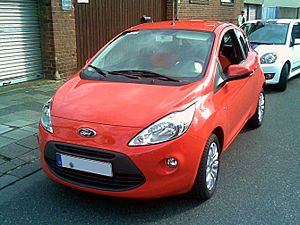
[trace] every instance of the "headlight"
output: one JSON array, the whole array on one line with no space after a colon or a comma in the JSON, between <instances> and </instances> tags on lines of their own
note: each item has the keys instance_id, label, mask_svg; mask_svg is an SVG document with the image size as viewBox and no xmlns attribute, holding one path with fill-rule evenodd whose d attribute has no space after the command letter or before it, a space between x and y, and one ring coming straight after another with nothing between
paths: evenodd
<instances>
[{"instance_id":1,"label":"headlight","mask_svg":"<svg viewBox=\"0 0 300 225\"><path fill-rule=\"evenodd\" d=\"M275 62L277 59L277 54L275 53L268 53L264 54L261 58L260 56L260 60L261 64L270 64L275 63Z\"/></svg>"},{"instance_id":2,"label":"headlight","mask_svg":"<svg viewBox=\"0 0 300 225\"><path fill-rule=\"evenodd\" d=\"M194 114L195 110L195 104L188 108L183 111L177 112L172 113L164 117L148 127L141 132L136 136L129 142L129 146L138 146L155 144L171 140L176 138L184 134L188 129L193 119Z\"/></svg>"},{"instance_id":3,"label":"headlight","mask_svg":"<svg viewBox=\"0 0 300 225\"><path fill-rule=\"evenodd\" d=\"M44 129L46 129L48 132L53 133L53 130L51 120L51 109L52 99L53 98L49 99L47 103L43 106L41 118L41 123Z\"/></svg>"}]
</instances>

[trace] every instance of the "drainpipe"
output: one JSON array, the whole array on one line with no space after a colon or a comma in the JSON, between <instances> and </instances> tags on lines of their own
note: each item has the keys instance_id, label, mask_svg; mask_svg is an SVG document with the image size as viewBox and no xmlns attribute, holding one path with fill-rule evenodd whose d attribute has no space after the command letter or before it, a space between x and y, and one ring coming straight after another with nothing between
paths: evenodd
<instances>
[{"instance_id":1,"label":"drainpipe","mask_svg":"<svg viewBox=\"0 0 300 225\"><path fill-rule=\"evenodd\" d=\"M179 20L179 6L180 0L175 0L175 4L176 10L175 20Z\"/></svg>"}]
</instances>

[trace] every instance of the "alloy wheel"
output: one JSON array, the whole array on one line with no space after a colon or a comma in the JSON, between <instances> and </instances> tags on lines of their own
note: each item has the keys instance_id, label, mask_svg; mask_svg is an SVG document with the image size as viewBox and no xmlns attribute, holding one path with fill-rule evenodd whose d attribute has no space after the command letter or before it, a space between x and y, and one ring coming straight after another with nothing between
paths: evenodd
<instances>
[{"instance_id":1,"label":"alloy wheel","mask_svg":"<svg viewBox=\"0 0 300 225\"><path fill-rule=\"evenodd\" d=\"M260 94L258 106L258 118L259 122L262 122L265 110L265 98L263 93L261 92Z\"/></svg>"},{"instance_id":2,"label":"alloy wheel","mask_svg":"<svg viewBox=\"0 0 300 225\"><path fill-rule=\"evenodd\" d=\"M219 156L218 145L214 142L212 143L211 143L208 154L206 170L206 183L207 189L211 191L214 187L215 186L218 174L219 160Z\"/></svg>"}]
</instances>

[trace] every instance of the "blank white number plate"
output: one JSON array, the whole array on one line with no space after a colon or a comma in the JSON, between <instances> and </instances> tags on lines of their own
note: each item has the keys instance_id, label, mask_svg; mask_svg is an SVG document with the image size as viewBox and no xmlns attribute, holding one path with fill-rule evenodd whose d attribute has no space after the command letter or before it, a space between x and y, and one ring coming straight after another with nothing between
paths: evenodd
<instances>
[{"instance_id":1,"label":"blank white number plate","mask_svg":"<svg viewBox=\"0 0 300 225\"><path fill-rule=\"evenodd\" d=\"M57 165L60 167L62 167L92 173L111 177L113 176L111 163L103 162L87 159L71 156L59 153L56 153L56 157Z\"/></svg>"}]
</instances>

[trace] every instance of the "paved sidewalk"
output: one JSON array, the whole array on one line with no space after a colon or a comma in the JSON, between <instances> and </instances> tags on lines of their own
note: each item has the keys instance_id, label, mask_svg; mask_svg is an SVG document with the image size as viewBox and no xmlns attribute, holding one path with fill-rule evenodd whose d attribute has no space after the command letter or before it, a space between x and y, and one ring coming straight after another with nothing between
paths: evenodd
<instances>
[{"instance_id":1,"label":"paved sidewalk","mask_svg":"<svg viewBox=\"0 0 300 225\"><path fill-rule=\"evenodd\" d=\"M27 82L20 84L13 85L5 87L0 87L0 190L13 183L35 172L40 169L40 160L39 162L40 153L38 148L36 135L38 128L38 124L40 117L43 104L52 96L63 81L39 80L37 81Z\"/></svg>"}]
</instances>

